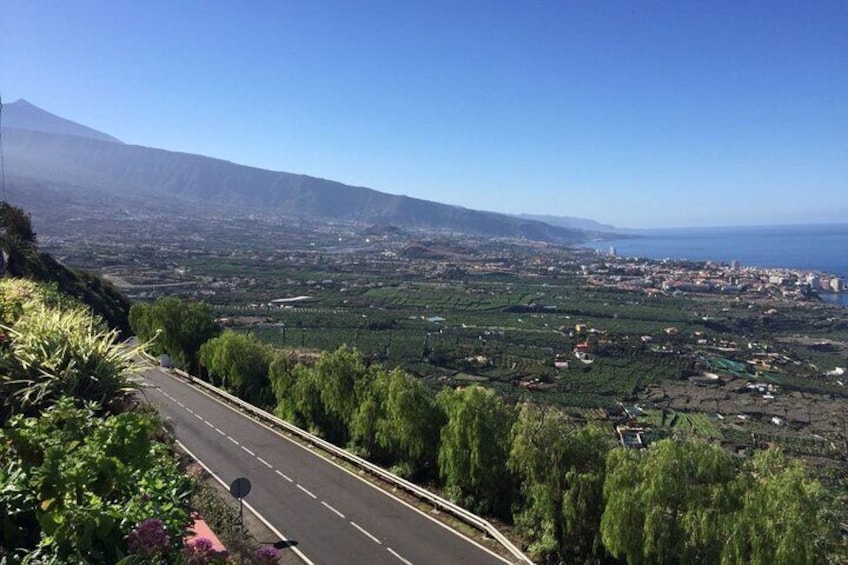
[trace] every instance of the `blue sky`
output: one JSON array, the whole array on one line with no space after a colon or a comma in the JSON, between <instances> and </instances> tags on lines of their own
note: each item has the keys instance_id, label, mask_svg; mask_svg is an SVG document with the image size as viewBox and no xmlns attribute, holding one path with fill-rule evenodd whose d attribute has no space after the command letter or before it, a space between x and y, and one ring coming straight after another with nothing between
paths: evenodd
<instances>
[{"instance_id":1,"label":"blue sky","mask_svg":"<svg viewBox=\"0 0 848 565\"><path fill-rule=\"evenodd\" d=\"M848 5L847 1L686 2L502 1L490 0L240 2L4 0L0 20L0 94L6 103L22 97L47 110L119 137L125 142L213 156L270 169L304 173L376 189L480 209L586 217L624 227L740 225L846 221L848 217Z\"/></svg>"}]
</instances>

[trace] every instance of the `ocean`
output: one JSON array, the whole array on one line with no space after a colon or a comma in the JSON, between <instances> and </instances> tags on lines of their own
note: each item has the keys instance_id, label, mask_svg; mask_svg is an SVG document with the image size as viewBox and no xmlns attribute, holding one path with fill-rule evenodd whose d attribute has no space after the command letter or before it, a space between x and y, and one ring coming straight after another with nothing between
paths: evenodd
<instances>
[{"instance_id":1,"label":"ocean","mask_svg":"<svg viewBox=\"0 0 848 565\"><path fill-rule=\"evenodd\" d=\"M848 224L824 224L822 225L754 227L671 229L645 231L643 237L589 242L588 246L607 252L614 247L618 256L658 259L684 259L702 261L717 261L729 263L735 259L742 266L777 267L825 273L848 279ZM848 294L832 295L829 300L848 306Z\"/></svg>"}]
</instances>

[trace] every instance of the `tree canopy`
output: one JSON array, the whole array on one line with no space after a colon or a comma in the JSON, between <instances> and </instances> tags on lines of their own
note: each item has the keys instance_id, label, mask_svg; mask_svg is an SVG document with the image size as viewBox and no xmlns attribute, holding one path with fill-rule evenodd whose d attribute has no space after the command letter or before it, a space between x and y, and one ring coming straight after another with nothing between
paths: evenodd
<instances>
[{"instance_id":1,"label":"tree canopy","mask_svg":"<svg viewBox=\"0 0 848 565\"><path fill-rule=\"evenodd\" d=\"M511 500L513 488L512 477L507 467L511 428L515 413L491 390L477 385L461 389L445 389L437 396L440 407L444 410L447 422L442 428L440 436L441 443L438 457L440 474L452 495L480 511L491 512L500 515L507 515Z\"/></svg>"},{"instance_id":2,"label":"tree canopy","mask_svg":"<svg viewBox=\"0 0 848 565\"><path fill-rule=\"evenodd\" d=\"M186 301L173 297L161 297L151 304L134 303L129 312L129 323L140 340L152 343L155 352L168 354L177 365L190 369L196 369L198 365L198 356L200 348L206 341L218 335L220 329L214 320L210 306L201 302Z\"/></svg>"},{"instance_id":3,"label":"tree canopy","mask_svg":"<svg viewBox=\"0 0 848 565\"><path fill-rule=\"evenodd\" d=\"M200 347L199 359L202 366L206 368L213 383L219 384L252 403L261 406L267 404L271 398L268 375L271 352L267 346L255 339L252 335L226 330L220 335L209 340Z\"/></svg>"}]
</instances>

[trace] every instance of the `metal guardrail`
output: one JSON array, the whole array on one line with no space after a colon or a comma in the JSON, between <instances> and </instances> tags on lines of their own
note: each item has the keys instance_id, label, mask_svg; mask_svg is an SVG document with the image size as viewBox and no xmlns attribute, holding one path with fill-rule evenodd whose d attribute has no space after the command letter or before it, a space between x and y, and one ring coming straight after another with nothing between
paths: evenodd
<instances>
[{"instance_id":1,"label":"metal guardrail","mask_svg":"<svg viewBox=\"0 0 848 565\"><path fill-rule=\"evenodd\" d=\"M271 422L330 453L351 463L431 504L436 508L448 513L488 535L499 543L516 558L518 563L531 564L533 563L522 551L513 544L490 523L481 517L390 472L362 458L348 452L329 442L250 404L235 396L179 369L173 369L173 372L190 381L237 405L244 410L264 420Z\"/></svg>"}]
</instances>

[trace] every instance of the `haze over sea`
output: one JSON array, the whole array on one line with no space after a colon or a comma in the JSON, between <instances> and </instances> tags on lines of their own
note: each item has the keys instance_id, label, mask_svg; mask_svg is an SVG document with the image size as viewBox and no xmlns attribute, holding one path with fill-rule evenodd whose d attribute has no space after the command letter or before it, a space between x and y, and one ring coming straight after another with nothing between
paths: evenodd
<instances>
[{"instance_id":1,"label":"haze over sea","mask_svg":"<svg viewBox=\"0 0 848 565\"><path fill-rule=\"evenodd\" d=\"M743 266L774 267L829 273L843 278L848 278L848 224L811 225L669 229L644 231L644 237L592 242L587 245L606 252L613 246L619 256L658 259L683 259L705 261L729 262L736 260ZM848 295L843 293L838 298L844 305L848 305Z\"/></svg>"}]
</instances>

